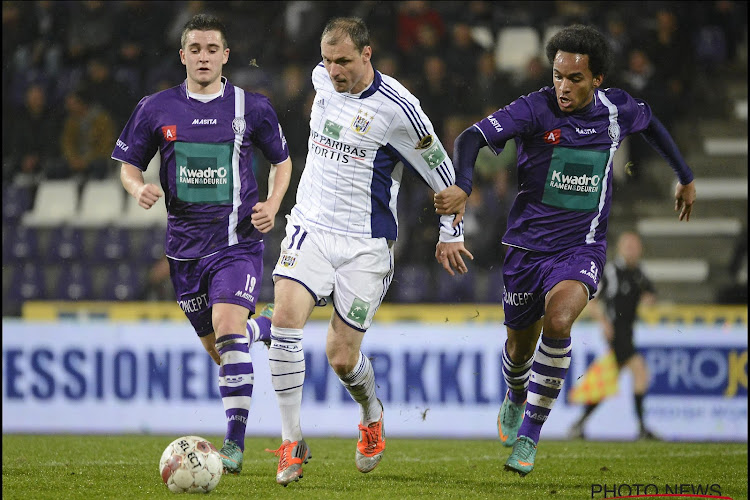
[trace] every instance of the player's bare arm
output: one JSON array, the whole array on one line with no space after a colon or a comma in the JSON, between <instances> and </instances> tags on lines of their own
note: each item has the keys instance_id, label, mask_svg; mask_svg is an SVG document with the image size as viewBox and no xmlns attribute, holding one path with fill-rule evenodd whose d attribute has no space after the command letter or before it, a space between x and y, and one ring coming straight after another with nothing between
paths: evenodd
<instances>
[{"instance_id":1,"label":"player's bare arm","mask_svg":"<svg viewBox=\"0 0 750 500\"><path fill-rule=\"evenodd\" d=\"M456 227L461 221L465 212L465 205L469 195L457 185L451 185L434 195L434 204L437 215L446 215L457 214L452 226Z\"/></svg>"},{"instance_id":2,"label":"player's bare arm","mask_svg":"<svg viewBox=\"0 0 750 500\"><path fill-rule=\"evenodd\" d=\"M455 276L454 269L460 274L464 274L469 271L463 259L463 254L471 260L475 259L468 249L466 249L463 242L437 242L435 256L437 261L451 276Z\"/></svg>"},{"instance_id":3,"label":"player's bare arm","mask_svg":"<svg viewBox=\"0 0 750 500\"><path fill-rule=\"evenodd\" d=\"M679 220L689 221L692 212L692 208L696 198L696 191L694 181L684 185L678 182L675 189L675 211L679 211Z\"/></svg>"},{"instance_id":4,"label":"player's bare arm","mask_svg":"<svg viewBox=\"0 0 750 500\"><path fill-rule=\"evenodd\" d=\"M143 209L149 209L164 195L160 188L154 184L144 182L142 171L136 167L128 163L122 162L120 176L122 184L125 189L138 203Z\"/></svg>"},{"instance_id":5,"label":"player's bare arm","mask_svg":"<svg viewBox=\"0 0 750 500\"><path fill-rule=\"evenodd\" d=\"M259 202L254 205L251 219L253 226L262 233L266 233L273 229L275 222L275 217L279 209L281 203L290 183L292 168L291 158L288 158L282 162L271 166L268 179L269 192L268 197L265 202Z\"/></svg>"}]
</instances>

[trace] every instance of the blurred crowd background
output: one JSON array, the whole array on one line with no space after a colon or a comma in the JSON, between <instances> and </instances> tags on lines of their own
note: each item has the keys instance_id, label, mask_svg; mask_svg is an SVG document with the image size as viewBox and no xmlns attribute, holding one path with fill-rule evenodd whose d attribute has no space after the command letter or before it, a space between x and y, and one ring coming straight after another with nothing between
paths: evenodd
<instances>
[{"instance_id":1,"label":"blurred crowd background","mask_svg":"<svg viewBox=\"0 0 750 500\"><path fill-rule=\"evenodd\" d=\"M291 150L295 173L274 232L267 239L265 280L261 301L272 300L270 272L277 257L285 216L292 206L307 149L308 123L313 94L309 73L320 60L319 37L326 20L338 15L362 16L371 30L374 68L398 79L418 97L449 154L455 138L463 129L516 98L551 84L551 68L543 54L545 41L560 27L573 23L595 24L606 35L614 48L615 64L604 85L620 87L647 101L686 152L691 146L675 129L694 119L722 119L730 113L723 74L747 78L747 2L734 1L679 2L527 1L407 1L403 2L221 1L61 1L3 2L2 6L3 66L3 235L3 314L18 314L24 299L172 300L163 254L163 225L118 232L117 224L99 228L35 228L23 223L23 214L35 208L37 189L47 181L74 179L80 194L90 181L118 179L119 166L109 158L116 140L137 102L144 96L180 84L186 77L178 55L182 26L193 15L202 11L220 16L227 25L230 57L224 73L232 83L268 96L277 111ZM476 258L471 265L482 285L473 278L448 282L433 259L437 230L430 190L413 175L405 175L400 198L399 242L396 247L396 277L387 301L498 301L502 291L499 275L504 250L500 241L516 188L514 144L510 146L497 158L484 147L478 160L465 224L467 245ZM633 140L621 156L633 166L616 179L615 204L624 205L650 196L663 201L663 215L671 216L671 182L655 189L645 166L657 157L642 140ZM744 265L746 289L746 235L739 238L745 245L734 252L725 267ZM263 186L268 168L261 155L256 155L257 176ZM120 238L122 248L107 251ZM665 163L659 167L673 178Z\"/></svg>"}]
</instances>

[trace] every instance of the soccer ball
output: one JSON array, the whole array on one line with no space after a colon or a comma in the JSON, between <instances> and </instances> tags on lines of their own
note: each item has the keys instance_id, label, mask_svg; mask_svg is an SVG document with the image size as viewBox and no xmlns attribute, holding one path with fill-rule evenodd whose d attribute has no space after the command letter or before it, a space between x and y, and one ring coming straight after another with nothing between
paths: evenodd
<instances>
[{"instance_id":1,"label":"soccer ball","mask_svg":"<svg viewBox=\"0 0 750 500\"><path fill-rule=\"evenodd\" d=\"M175 440L167 446L162 455L159 464L159 471L162 479L170 491L177 493L188 492L202 492L207 493L213 490L219 482L223 471L223 466L221 458L215 446L206 439L196 436L184 436Z\"/></svg>"}]
</instances>

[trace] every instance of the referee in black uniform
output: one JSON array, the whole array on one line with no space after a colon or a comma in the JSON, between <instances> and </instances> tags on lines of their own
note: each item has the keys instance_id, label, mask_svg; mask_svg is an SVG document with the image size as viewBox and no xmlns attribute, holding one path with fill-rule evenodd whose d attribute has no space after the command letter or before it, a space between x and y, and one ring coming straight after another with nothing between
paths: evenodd
<instances>
[{"instance_id":1,"label":"referee in black uniform","mask_svg":"<svg viewBox=\"0 0 750 500\"><path fill-rule=\"evenodd\" d=\"M614 260L606 263L597 294L590 304L592 316L602 324L603 332L614 352L619 370L629 368L633 376L634 399L636 412L639 422L639 439L656 439L656 436L645 427L643 416L643 400L649 385L649 372L643 356L637 352L633 342L633 327L636 319L638 306L642 303L649 305L655 303L655 290L652 283L644 273L640 265L642 246L640 237L635 232L625 232L619 237L617 245L617 254ZM584 438L583 425L599 403L586 405L583 415L574 425L569 433L571 438Z\"/></svg>"}]
</instances>

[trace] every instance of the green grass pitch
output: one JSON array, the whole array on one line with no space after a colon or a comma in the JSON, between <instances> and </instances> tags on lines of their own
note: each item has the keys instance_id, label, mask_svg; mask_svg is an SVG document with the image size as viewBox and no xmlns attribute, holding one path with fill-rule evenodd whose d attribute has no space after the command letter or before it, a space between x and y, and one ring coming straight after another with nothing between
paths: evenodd
<instances>
[{"instance_id":1,"label":"green grass pitch","mask_svg":"<svg viewBox=\"0 0 750 500\"><path fill-rule=\"evenodd\" d=\"M748 499L748 462L747 443L706 443L542 441L538 450L535 471L523 478L502 469L510 449L501 447L498 440L438 440L389 438L386 453L378 468L367 474L358 473L354 463L355 439L325 438L308 438L313 457L304 468L304 478L284 488L275 483L277 457L263 450L278 447L279 439L264 437L247 437L244 470L240 476L223 476L211 497L226 499L334 499L379 500L402 499L490 499L517 500L605 498L602 493L592 494L592 485L655 484L663 494L665 485L719 485L722 498ZM2 499L154 499L175 497L162 483L158 470L158 461L165 446L178 436L128 435L107 436L73 435L2 435ZM221 436L203 436L220 446ZM718 496L715 489L707 494Z\"/></svg>"}]
</instances>

